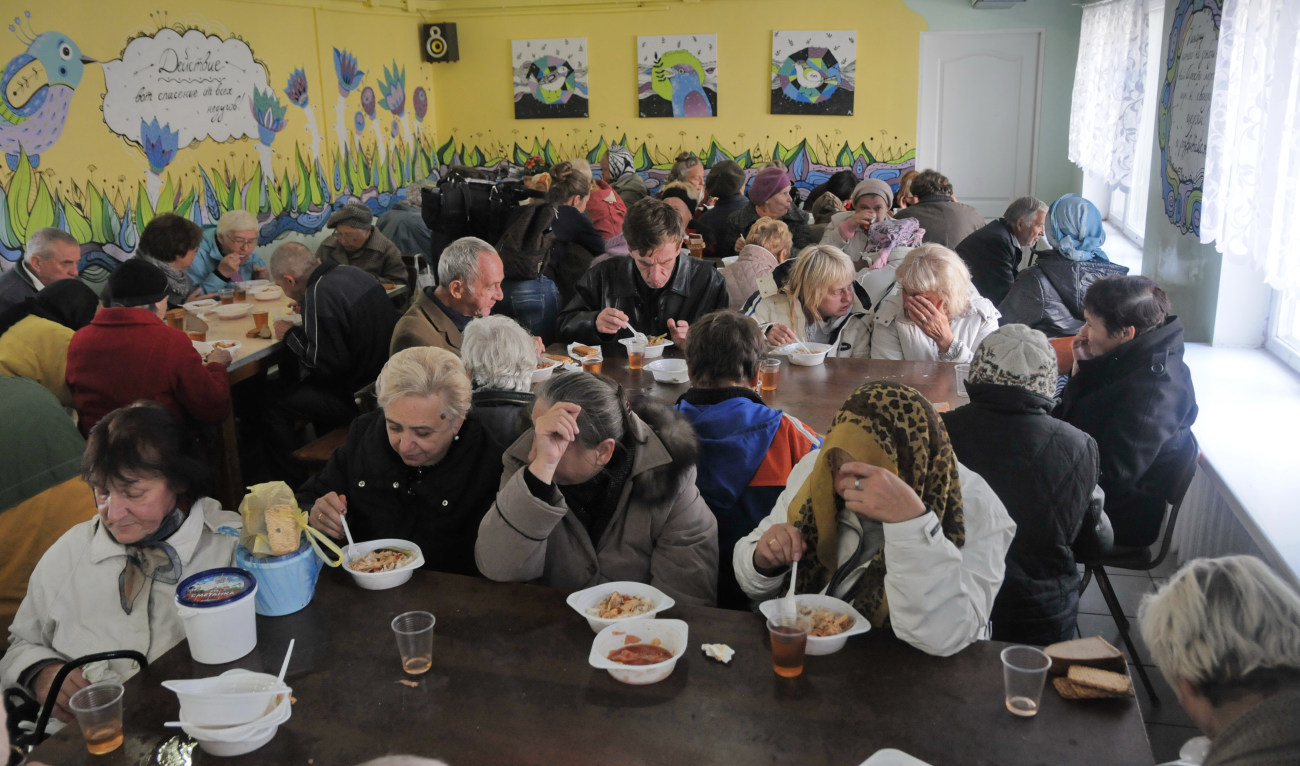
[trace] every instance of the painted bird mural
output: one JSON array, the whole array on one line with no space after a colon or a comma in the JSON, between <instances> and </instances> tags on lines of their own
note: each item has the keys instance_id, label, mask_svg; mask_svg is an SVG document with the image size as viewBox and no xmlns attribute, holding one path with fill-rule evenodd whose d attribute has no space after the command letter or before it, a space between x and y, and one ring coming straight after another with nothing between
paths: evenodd
<instances>
[{"instance_id":1,"label":"painted bird mural","mask_svg":"<svg viewBox=\"0 0 1300 766\"><path fill-rule=\"evenodd\" d=\"M674 117L712 117L712 108L704 89L699 75L695 68L688 64L682 63L668 69L666 74L672 87L672 104Z\"/></svg>"},{"instance_id":2,"label":"painted bird mural","mask_svg":"<svg viewBox=\"0 0 1300 766\"><path fill-rule=\"evenodd\" d=\"M57 142L64 128L73 94L83 78L85 64L98 62L83 55L75 42L65 34L50 31L32 37L25 29L11 27L22 41L28 43L26 51L11 59L0 74L0 147L11 170L17 168L20 151L26 153L32 166L37 168L42 154Z\"/></svg>"}]
</instances>

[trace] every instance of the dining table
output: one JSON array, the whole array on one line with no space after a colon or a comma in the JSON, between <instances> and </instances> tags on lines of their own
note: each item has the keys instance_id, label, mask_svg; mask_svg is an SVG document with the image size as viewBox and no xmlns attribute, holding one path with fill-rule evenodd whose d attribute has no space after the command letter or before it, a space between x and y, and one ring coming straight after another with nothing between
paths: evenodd
<instances>
[{"instance_id":1,"label":"dining table","mask_svg":"<svg viewBox=\"0 0 1300 766\"><path fill-rule=\"evenodd\" d=\"M588 664L594 632L557 589L420 570L398 588L362 591L342 569L323 570L310 605L291 616L257 618L257 645L249 655L226 665L202 665L192 660L186 643L174 647L125 684L123 746L104 756L90 756L77 726L68 726L34 750L32 760L53 764L301 764L351 766L385 754L402 753L441 759L451 766L645 764L782 764L856 766L884 748L899 750L934 766L1044 766L1152 764L1152 755L1135 699L1064 700L1048 684L1035 717L1019 718L1006 709L999 641L978 641L949 657L929 656L896 638L886 626L850 638L837 654L806 657L802 675L788 679L774 674L764 619L756 613L679 604L657 615L687 622L687 644L671 675L654 685L629 686ZM292 715L268 744L244 756L218 759L203 752L182 731L163 726L179 717L178 699L160 685L163 680L209 677L236 667L276 674L291 638L296 642L286 677L293 699ZM406 676L389 622L410 609L435 614L432 667L422 675ZM704 643L726 643L736 654L726 665L704 655ZM634 634L635 620L619 626Z\"/></svg>"}]
</instances>

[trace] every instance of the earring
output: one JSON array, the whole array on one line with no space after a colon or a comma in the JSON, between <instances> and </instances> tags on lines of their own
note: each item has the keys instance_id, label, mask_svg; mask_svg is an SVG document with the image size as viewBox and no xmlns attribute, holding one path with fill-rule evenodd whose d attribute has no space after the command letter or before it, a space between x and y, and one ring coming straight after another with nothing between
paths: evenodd
<instances>
[{"instance_id":1,"label":"earring","mask_svg":"<svg viewBox=\"0 0 1300 766\"><path fill-rule=\"evenodd\" d=\"M453 441L458 441L460 437L460 436L458 433L453 436Z\"/></svg>"}]
</instances>

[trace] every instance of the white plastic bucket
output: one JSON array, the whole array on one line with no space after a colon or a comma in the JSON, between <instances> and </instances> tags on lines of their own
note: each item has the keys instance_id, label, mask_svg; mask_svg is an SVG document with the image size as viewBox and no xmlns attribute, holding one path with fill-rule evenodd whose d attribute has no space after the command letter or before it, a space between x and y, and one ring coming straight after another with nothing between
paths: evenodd
<instances>
[{"instance_id":1,"label":"white plastic bucket","mask_svg":"<svg viewBox=\"0 0 1300 766\"><path fill-rule=\"evenodd\" d=\"M246 656L256 645L256 622L255 599L258 584L250 572L238 568L220 568L199 572L183 580L176 588L177 609L184 625L192 658L202 664L223 664Z\"/></svg>"}]
</instances>

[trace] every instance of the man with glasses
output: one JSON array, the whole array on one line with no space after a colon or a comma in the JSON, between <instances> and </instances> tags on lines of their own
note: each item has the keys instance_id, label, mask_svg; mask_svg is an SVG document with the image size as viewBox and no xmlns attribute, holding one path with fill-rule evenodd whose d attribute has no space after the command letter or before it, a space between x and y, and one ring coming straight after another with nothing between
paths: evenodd
<instances>
[{"instance_id":1,"label":"man with glasses","mask_svg":"<svg viewBox=\"0 0 1300 766\"><path fill-rule=\"evenodd\" d=\"M560 314L557 334L561 340L592 344L612 343L637 331L650 336L667 334L675 344L684 347L690 322L708 313L727 306L728 298L724 281L711 264L682 253L683 226L680 218L670 206L659 200L648 198L637 202L629 208L622 228L631 255L613 257L592 267L578 282L574 296Z\"/></svg>"},{"instance_id":2,"label":"man with glasses","mask_svg":"<svg viewBox=\"0 0 1300 766\"><path fill-rule=\"evenodd\" d=\"M222 215L215 227L206 227L195 258L186 271L202 294L215 293L236 283L256 279L268 279L268 270L262 257L252 252L258 243L259 223L254 215L244 210L231 210Z\"/></svg>"},{"instance_id":3,"label":"man with glasses","mask_svg":"<svg viewBox=\"0 0 1300 766\"><path fill-rule=\"evenodd\" d=\"M402 258L402 254L395 244L373 226L374 217L368 206L358 202L344 204L330 216L326 225L334 230L333 234L322 241L316 252L317 258L323 263L354 266L367 272L384 284L406 284L407 274Z\"/></svg>"}]
</instances>

